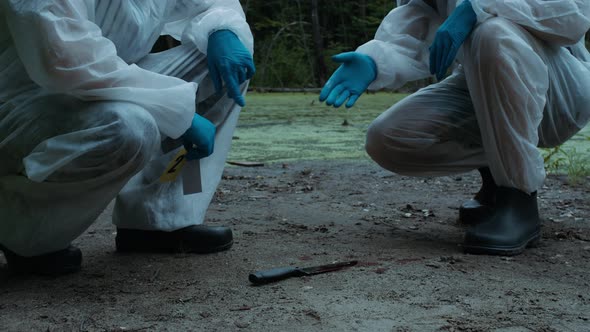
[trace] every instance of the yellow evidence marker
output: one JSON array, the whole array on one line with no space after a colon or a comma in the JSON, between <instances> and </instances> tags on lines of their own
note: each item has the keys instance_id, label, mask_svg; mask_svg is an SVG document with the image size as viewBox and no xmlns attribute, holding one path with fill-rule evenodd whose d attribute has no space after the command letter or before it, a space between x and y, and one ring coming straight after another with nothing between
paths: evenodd
<instances>
[{"instance_id":1,"label":"yellow evidence marker","mask_svg":"<svg viewBox=\"0 0 590 332\"><path fill-rule=\"evenodd\" d=\"M166 168L165 172L161 175L160 180L162 182L173 182L178 176L181 172L186 163L186 159L187 149L182 148L176 155Z\"/></svg>"}]
</instances>

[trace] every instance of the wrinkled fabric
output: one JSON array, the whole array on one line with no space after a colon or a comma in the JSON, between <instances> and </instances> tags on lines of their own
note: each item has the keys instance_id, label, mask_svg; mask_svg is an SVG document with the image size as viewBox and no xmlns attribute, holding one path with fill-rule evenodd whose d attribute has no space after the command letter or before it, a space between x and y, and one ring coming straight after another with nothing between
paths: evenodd
<instances>
[{"instance_id":1,"label":"wrinkled fabric","mask_svg":"<svg viewBox=\"0 0 590 332\"><path fill-rule=\"evenodd\" d=\"M166 24L183 25L182 39L193 43L205 55L207 43L200 40L208 38L209 34L220 29L228 29L234 31L251 51L253 45L251 34L238 1L161 1L121 0L49 1L11 0L2 2L0 26L8 28L0 31L0 40L4 41L0 61L0 74L6 69L21 68L1 77L0 88L11 83L13 77L28 76L34 84L49 92L71 94L82 100L116 100L132 102L145 108L156 120L161 131L165 136L177 138L189 127L194 111L194 99L197 84L142 69L133 64L148 54L153 44L161 34L166 33ZM1 88L0 101L8 101L11 96ZM17 86L6 90L19 90ZM239 20L240 24L231 25Z\"/></svg>"},{"instance_id":2,"label":"wrinkled fabric","mask_svg":"<svg viewBox=\"0 0 590 332\"><path fill-rule=\"evenodd\" d=\"M396 89L408 82L430 77L429 66L429 48L439 27L462 0L433 0L437 8L433 8L421 0L397 0L397 7L386 16L377 30L374 39L360 46L357 51L371 56L377 64L379 73L377 78L368 89L376 90L384 88ZM492 17L502 17L548 38L547 41L562 41L558 45L572 45L584 47L583 37L590 28L590 1L582 0L525 0L521 1L503 0L470 0L480 23Z\"/></svg>"},{"instance_id":3,"label":"wrinkled fabric","mask_svg":"<svg viewBox=\"0 0 590 332\"><path fill-rule=\"evenodd\" d=\"M221 176L240 109L230 98L216 94L207 70L206 45L196 41L205 39L214 31L228 29L235 33L248 49L252 50L252 37L238 1L81 0L77 1L11 0L0 2L0 160L0 243L19 254L29 256L61 250L84 231L119 193L114 220L128 227L157 230L173 230L203 222L206 210ZM155 188L159 164L167 163L183 144L178 138L189 126L197 108L199 113L217 126L215 153L201 161L202 193L183 196L181 177L152 191L144 187ZM159 35L170 33L183 38L183 45L164 52L148 54ZM245 93L247 82L240 87Z\"/></svg>"},{"instance_id":4,"label":"wrinkled fabric","mask_svg":"<svg viewBox=\"0 0 590 332\"><path fill-rule=\"evenodd\" d=\"M590 28L590 2L583 0L528 0L520 1L498 0L471 0L479 23L460 51L457 60L464 72L466 90L448 89L433 95L431 102L411 95L411 109L440 109L441 114L432 111L416 112L422 116L400 111L390 111L377 120L373 127L368 136L367 149L372 157L386 168L403 173L418 175L404 164L413 162L400 160L398 149L409 150L423 158L422 165L414 167L421 174L449 174L488 165L498 185L517 188L530 193L541 188L545 175L543 160L537 146L555 146L564 142L584 127L589 122L590 108L587 96L590 91L590 55L584 46L583 36ZM369 89L396 88L408 82L429 77L428 49L438 28L460 1L436 1L435 9L421 0L399 0L397 8L391 11L383 21L373 40L359 47L357 51L371 56L377 64L378 76ZM447 136L460 123L454 115L446 117L442 114L456 114L445 109L465 109L472 107L478 126L479 143L484 154L481 162L474 158L472 150L457 150L452 142L460 144L462 140ZM444 162L445 158L439 160L445 167L439 169L439 162L426 156L426 151L439 155L448 154L452 161ZM429 135L438 131L446 131L446 135ZM410 158L419 165L420 159ZM393 130L401 126L407 130ZM409 128L410 122L416 130ZM434 169L428 171L428 164Z\"/></svg>"},{"instance_id":5,"label":"wrinkled fabric","mask_svg":"<svg viewBox=\"0 0 590 332\"><path fill-rule=\"evenodd\" d=\"M493 17L501 17L524 28L538 38L554 45L566 46L578 43L590 29L590 1L584 0L521 0L517 1L509 0L473 0L472 4L480 23Z\"/></svg>"},{"instance_id":6,"label":"wrinkled fabric","mask_svg":"<svg viewBox=\"0 0 590 332\"><path fill-rule=\"evenodd\" d=\"M0 106L0 132L4 133L14 128L9 142L5 142L0 150L2 161L0 165L0 243L17 253L26 256L38 255L64 249L93 222L131 177L138 172L149 162L160 143L158 128L153 118L142 108L134 104L121 102L87 102L65 95L45 95L29 99L27 115L17 111L8 103ZM23 156L42 154L48 148L60 149L65 158L66 162L61 159L44 159L40 160L57 168L44 182L35 182L24 176ZM23 122L23 117L32 121Z\"/></svg>"}]
</instances>

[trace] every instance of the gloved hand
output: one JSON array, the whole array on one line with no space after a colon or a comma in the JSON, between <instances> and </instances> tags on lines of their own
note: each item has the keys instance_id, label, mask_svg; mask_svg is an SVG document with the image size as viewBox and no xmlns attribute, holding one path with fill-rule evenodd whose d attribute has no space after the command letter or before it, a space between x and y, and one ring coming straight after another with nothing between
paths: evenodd
<instances>
[{"instance_id":1,"label":"gloved hand","mask_svg":"<svg viewBox=\"0 0 590 332\"><path fill-rule=\"evenodd\" d=\"M213 153L215 139L216 129L215 125L205 118L197 114L195 114L190 127L182 136L183 144L188 152L187 155L187 160L193 160L205 158Z\"/></svg>"},{"instance_id":2,"label":"gloved hand","mask_svg":"<svg viewBox=\"0 0 590 332\"><path fill-rule=\"evenodd\" d=\"M355 52L347 52L336 55L331 59L338 63L342 63L338 69L334 73L322 89L320 96L320 101L326 101L326 105L332 105L337 108L341 106L348 100L345 107L349 108L353 106L362 93L364 93L368 87L375 79L377 75L377 68L374 60L367 55Z\"/></svg>"},{"instance_id":3,"label":"gloved hand","mask_svg":"<svg viewBox=\"0 0 590 332\"><path fill-rule=\"evenodd\" d=\"M437 31L434 42L430 48L430 71L432 75L436 74L438 81L443 79L448 69L452 64L461 46L473 30L477 22L477 17L469 0L465 0L457 7Z\"/></svg>"},{"instance_id":4,"label":"gloved hand","mask_svg":"<svg viewBox=\"0 0 590 332\"><path fill-rule=\"evenodd\" d=\"M228 96L233 99L241 106L245 106L245 98L241 95L239 85L252 78L255 72L255 67L252 56L243 44L235 34L229 30L220 30L213 33L209 36L207 50L208 68L216 90L219 94L223 87L222 80L224 81L228 91Z\"/></svg>"}]
</instances>

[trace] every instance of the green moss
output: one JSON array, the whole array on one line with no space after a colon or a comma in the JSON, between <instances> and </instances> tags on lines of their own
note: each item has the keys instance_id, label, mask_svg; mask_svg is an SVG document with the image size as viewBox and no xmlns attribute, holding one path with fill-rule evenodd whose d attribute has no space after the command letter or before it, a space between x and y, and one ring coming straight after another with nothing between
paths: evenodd
<instances>
[{"instance_id":1,"label":"green moss","mask_svg":"<svg viewBox=\"0 0 590 332\"><path fill-rule=\"evenodd\" d=\"M329 107L319 102L317 94L291 93L273 93L269 94L251 93L247 96L247 107L243 109L238 126L229 159L239 160L273 162L298 160L337 159L352 159L365 158L364 145L366 130L373 119L405 96L400 94L384 93L362 96L355 107L350 109ZM346 121L348 125L342 125Z\"/></svg>"},{"instance_id":2,"label":"green moss","mask_svg":"<svg viewBox=\"0 0 590 332\"><path fill-rule=\"evenodd\" d=\"M379 115L407 95L388 93L366 94L361 97L354 108L349 109L328 107L318 101L318 95L313 93L249 93L247 97L247 106L242 112L230 155L230 160L271 162L285 162L297 160L357 159L367 158L364 148L366 131L370 123ZM565 151L573 149L579 153L590 156L590 126L562 147ZM345 119L348 125L343 126Z\"/></svg>"}]
</instances>

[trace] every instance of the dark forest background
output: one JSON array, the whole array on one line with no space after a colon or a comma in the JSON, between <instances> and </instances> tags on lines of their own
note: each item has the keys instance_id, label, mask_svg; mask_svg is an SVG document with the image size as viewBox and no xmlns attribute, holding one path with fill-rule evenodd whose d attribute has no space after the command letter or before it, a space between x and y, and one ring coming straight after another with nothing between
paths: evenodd
<instances>
[{"instance_id":1,"label":"dark forest background","mask_svg":"<svg viewBox=\"0 0 590 332\"><path fill-rule=\"evenodd\" d=\"M254 88L320 88L337 66L329 60L332 55L345 51L353 51L360 45L372 39L380 23L387 13L395 7L395 0L323 0L241 0L255 39L255 62L258 70L250 86ZM417 82L418 86L429 82Z\"/></svg>"},{"instance_id":2,"label":"dark forest background","mask_svg":"<svg viewBox=\"0 0 590 332\"><path fill-rule=\"evenodd\" d=\"M352 51L358 46L372 39L380 23L385 16L395 5L395 0L364 0L358 1L340 0L241 0L255 39L255 60L257 72L251 86L256 87L289 88L310 88L322 86L336 66L330 59L332 55L345 51Z\"/></svg>"}]
</instances>

